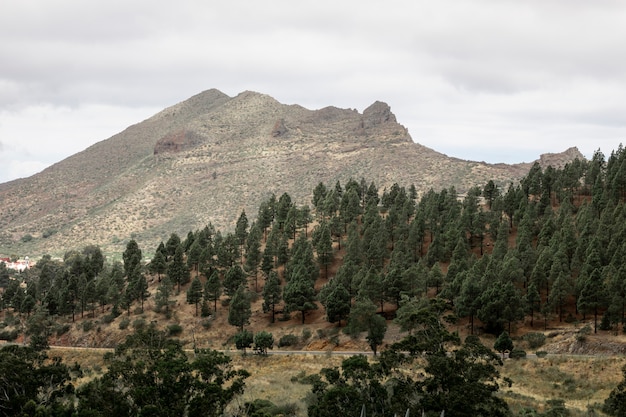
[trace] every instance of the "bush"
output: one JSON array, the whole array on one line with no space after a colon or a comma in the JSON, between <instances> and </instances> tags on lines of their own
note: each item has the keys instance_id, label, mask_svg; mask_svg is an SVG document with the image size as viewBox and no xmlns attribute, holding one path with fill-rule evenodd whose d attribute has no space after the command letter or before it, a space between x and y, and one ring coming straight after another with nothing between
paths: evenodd
<instances>
[{"instance_id":1,"label":"bush","mask_svg":"<svg viewBox=\"0 0 626 417\"><path fill-rule=\"evenodd\" d=\"M311 330L307 328L304 328L302 331L302 341L305 342L307 341L311 338L312 334Z\"/></svg>"},{"instance_id":2,"label":"bush","mask_svg":"<svg viewBox=\"0 0 626 417\"><path fill-rule=\"evenodd\" d=\"M267 355L267 349L273 349L274 341L272 333L265 331L260 331L254 335L254 348L256 353L263 355Z\"/></svg>"},{"instance_id":3,"label":"bush","mask_svg":"<svg viewBox=\"0 0 626 417\"><path fill-rule=\"evenodd\" d=\"M132 326L133 324L133 328L137 331L140 330L145 329L146 325L146 321L142 318L140 318L135 320L134 319Z\"/></svg>"},{"instance_id":4,"label":"bush","mask_svg":"<svg viewBox=\"0 0 626 417\"><path fill-rule=\"evenodd\" d=\"M57 336L61 336L66 333L70 331L71 327L69 324L59 324L55 326L55 333Z\"/></svg>"},{"instance_id":5,"label":"bush","mask_svg":"<svg viewBox=\"0 0 626 417\"><path fill-rule=\"evenodd\" d=\"M42 237L45 239L57 233L57 230L55 229L47 229L42 233Z\"/></svg>"},{"instance_id":6,"label":"bush","mask_svg":"<svg viewBox=\"0 0 626 417\"><path fill-rule=\"evenodd\" d=\"M209 319L205 319L201 321L201 324L204 329L209 329L211 326L211 320Z\"/></svg>"},{"instance_id":7,"label":"bush","mask_svg":"<svg viewBox=\"0 0 626 417\"><path fill-rule=\"evenodd\" d=\"M176 336L180 335L183 331L183 327L179 324L172 324L167 327L167 332L169 336Z\"/></svg>"},{"instance_id":8,"label":"bush","mask_svg":"<svg viewBox=\"0 0 626 417\"><path fill-rule=\"evenodd\" d=\"M119 329L122 330L123 330L127 329L130 323L130 320L126 317L125 317L120 321L119 325Z\"/></svg>"},{"instance_id":9,"label":"bush","mask_svg":"<svg viewBox=\"0 0 626 417\"><path fill-rule=\"evenodd\" d=\"M102 323L107 324L109 324L117 317L113 314L107 314L103 316L100 319Z\"/></svg>"},{"instance_id":10,"label":"bush","mask_svg":"<svg viewBox=\"0 0 626 417\"><path fill-rule=\"evenodd\" d=\"M9 342L16 340L19 334L18 330L16 329L12 329L14 330L2 330L0 333L0 340L5 340Z\"/></svg>"},{"instance_id":11,"label":"bush","mask_svg":"<svg viewBox=\"0 0 626 417\"><path fill-rule=\"evenodd\" d=\"M93 321L89 320L82 323L82 330L85 332L87 332L93 329L94 327L95 326Z\"/></svg>"},{"instance_id":12,"label":"bush","mask_svg":"<svg viewBox=\"0 0 626 417\"><path fill-rule=\"evenodd\" d=\"M547 356L548 354L548 352L544 351L538 351L535 353L538 358L543 358Z\"/></svg>"},{"instance_id":13,"label":"bush","mask_svg":"<svg viewBox=\"0 0 626 417\"><path fill-rule=\"evenodd\" d=\"M529 333L524 336L524 340L526 340L528 344L531 349L536 349L544 345L545 343L546 337L543 333L535 332L533 333Z\"/></svg>"},{"instance_id":14,"label":"bush","mask_svg":"<svg viewBox=\"0 0 626 417\"><path fill-rule=\"evenodd\" d=\"M287 334L289 335L284 335L280 338L278 343L278 347L292 346L298 344L298 337L292 334Z\"/></svg>"},{"instance_id":15,"label":"bush","mask_svg":"<svg viewBox=\"0 0 626 417\"><path fill-rule=\"evenodd\" d=\"M514 359L521 359L526 358L527 354L526 351L525 351L521 349L513 349L509 354L509 358Z\"/></svg>"},{"instance_id":16,"label":"bush","mask_svg":"<svg viewBox=\"0 0 626 417\"><path fill-rule=\"evenodd\" d=\"M588 325L583 326L578 332L576 336L576 340L581 343L584 343L587 339L587 337L592 331L591 327Z\"/></svg>"}]
</instances>

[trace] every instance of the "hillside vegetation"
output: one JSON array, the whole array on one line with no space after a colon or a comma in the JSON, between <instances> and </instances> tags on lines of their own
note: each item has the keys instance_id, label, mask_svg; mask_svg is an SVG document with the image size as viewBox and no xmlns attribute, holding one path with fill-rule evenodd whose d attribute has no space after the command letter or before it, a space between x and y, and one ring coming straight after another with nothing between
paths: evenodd
<instances>
[{"instance_id":1,"label":"hillside vegetation","mask_svg":"<svg viewBox=\"0 0 626 417\"><path fill-rule=\"evenodd\" d=\"M61 262L45 255L32 269L14 278L2 268L2 338L22 341L37 349L46 347L50 341L119 347L101 384L109 377L147 354L137 348L162 339L150 357L156 367L164 359L181 362L181 372L190 372L210 358L226 366L228 361L200 348L225 346L252 347L262 355L276 344L306 349L325 339L329 346L350 345L382 352L380 363L354 357L312 378L313 396L307 402L310 417L360 412L360 405L376 398L369 415L385 415L408 408L414 413L465 415L460 410L470 410L472 415L510 415L509 405L495 394L503 382L497 370L501 357L483 344L477 334L500 350L520 355L519 347L540 351L599 353L603 346L610 346L610 353L622 353L626 299L625 240L626 154L621 147L607 158L598 151L590 161L576 160L560 169L535 164L521 181L501 189L493 180L460 196L453 187L418 195L416 187L395 185L381 191L374 182L348 180L344 185L319 183L312 192L311 206L296 204L289 194L272 195L258 206L255 221L249 222L245 211L231 213L236 220L233 232L220 232L211 223L182 237L174 232L153 250L149 261L135 239L128 240L120 262L108 261L99 247L91 244L78 251L68 251ZM572 339L551 343L547 324L571 323ZM129 379L127 390L92 384L88 388L116 395L136 389ZM185 345L196 350L198 357L187 365L181 349ZM560 411L563 402L547 402L545 415ZM190 391L189 403L208 394L198 387ZM360 400L341 405L334 400L340 393ZM602 345L594 342L597 332L605 335ZM237 382L226 398L239 394ZM417 373L406 373L406 360ZM245 372L228 377L244 380ZM306 325L315 321L316 335ZM322 316L330 325L319 325Z\"/></svg>"}]
</instances>

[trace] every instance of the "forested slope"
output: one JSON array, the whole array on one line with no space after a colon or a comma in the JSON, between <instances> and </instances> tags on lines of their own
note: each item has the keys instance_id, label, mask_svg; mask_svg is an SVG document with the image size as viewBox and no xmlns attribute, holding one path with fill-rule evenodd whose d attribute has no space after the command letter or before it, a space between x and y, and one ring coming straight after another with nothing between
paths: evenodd
<instances>
[{"instance_id":1,"label":"forested slope","mask_svg":"<svg viewBox=\"0 0 626 417\"><path fill-rule=\"evenodd\" d=\"M33 269L14 280L8 279L8 271L2 267L2 308L4 316L18 317L17 322L31 323L33 316L54 318L60 323L88 316L91 325L104 335L131 314L143 314L146 300L164 327L182 321L174 306L182 293L195 308L194 314L212 318L215 310L228 312L228 323L243 330L251 318L250 304L256 302L255 316L265 315L267 323L291 317L304 324L313 312L356 333L367 330L367 320L354 314L368 317L377 312L388 318L411 297L436 297L444 301L454 320L468 319L468 332L483 331L499 334L503 330L514 332L516 323L526 322L540 330L548 320L571 321L593 317L593 330L614 328L623 322L626 297L626 239L624 202L626 178L625 152L620 147L606 159L599 151L590 162L577 160L558 170L535 165L521 182L501 190L490 181L482 189L475 187L462 198L451 188L417 195L414 188L395 185L387 190L378 190L374 183L350 180L343 185L318 185L313 192L312 206L295 204L287 193L265 200L258 209L257 221L249 225L245 211L232 216L238 218L235 232L223 234L209 225L182 238L173 232L158 248L140 248L133 239L127 244L122 263L107 262L97 245L67 253L61 262L44 256ZM63 332L69 325L46 326L45 332ZM151 260L141 256L146 252L155 253ZM12 335L25 327L17 326Z\"/></svg>"}]
</instances>

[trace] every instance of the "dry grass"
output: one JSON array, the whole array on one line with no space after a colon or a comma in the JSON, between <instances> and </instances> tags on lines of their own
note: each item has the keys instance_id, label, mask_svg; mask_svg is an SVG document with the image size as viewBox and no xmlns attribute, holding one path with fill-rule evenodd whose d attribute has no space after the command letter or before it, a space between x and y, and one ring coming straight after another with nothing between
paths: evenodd
<instances>
[{"instance_id":1,"label":"dry grass","mask_svg":"<svg viewBox=\"0 0 626 417\"><path fill-rule=\"evenodd\" d=\"M508 402L512 409L533 408L542 411L548 399L562 399L574 417L584 415L589 406L599 406L622 378L621 368L626 364L626 358L621 356L555 356L540 359L506 360L501 372L502 376L510 378L514 384L510 387L502 387L500 394ZM345 357L326 354L307 354L271 355L267 357L252 355L243 356L233 351L230 355L236 368L247 369L251 375L247 380L245 393L231 404L230 412L255 399L267 399L280 406L291 404L295 404L299 416L306 416L306 405L305 400L310 391L310 385L299 382L304 376L318 373L324 367L339 366ZM50 352L50 356L60 356L67 365L79 363L85 374L77 383L84 383L101 374L104 366L103 357L106 350L101 349L55 348Z\"/></svg>"},{"instance_id":2,"label":"dry grass","mask_svg":"<svg viewBox=\"0 0 626 417\"><path fill-rule=\"evenodd\" d=\"M600 405L622 378L621 368L626 364L626 358L622 357L599 356L595 357L583 356L550 356L540 359L514 360L507 360L501 374L510 378L513 382L512 387L503 389L501 394L513 408L531 407L541 409L548 399L561 399L565 401L567 407L572 410L573 415L583 415L589 406Z\"/></svg>"}]
</instances>

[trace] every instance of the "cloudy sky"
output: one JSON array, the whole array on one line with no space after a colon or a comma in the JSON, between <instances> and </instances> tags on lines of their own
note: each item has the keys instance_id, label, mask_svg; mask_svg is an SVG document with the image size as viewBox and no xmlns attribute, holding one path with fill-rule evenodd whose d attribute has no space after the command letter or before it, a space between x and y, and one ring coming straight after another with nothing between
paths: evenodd
<instances>
[{"instance_id":1,"label":"cloudy sky","mask_svg":"<svg viewBox=\"0 0 626 417\"><path fill-rule=\"evenodd\" d=\"M536 159L543 152L559 152L576 145L587 157L599 148L607 155L626 139L626 2L620 0L392 0L388 1L352 0L227 0L118 0L96 1L72 0L3 0L0 16L0 182L30 175L205 89L216 88L233 97L246 89L265 93L286 104L300 104L312 110L330 105L361 110L376 100L386 101L415 141L452 156L490 162L524 162Z\"/></svg>"}]
</instances>

